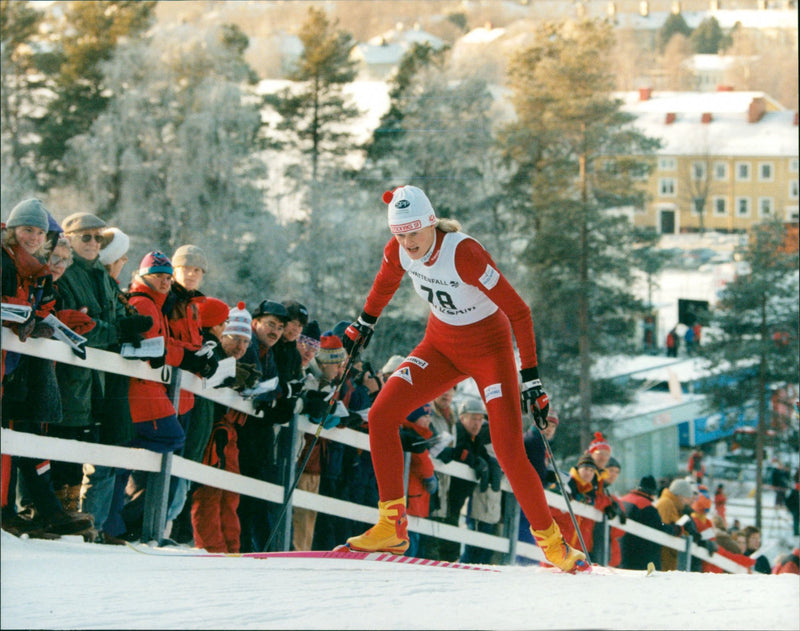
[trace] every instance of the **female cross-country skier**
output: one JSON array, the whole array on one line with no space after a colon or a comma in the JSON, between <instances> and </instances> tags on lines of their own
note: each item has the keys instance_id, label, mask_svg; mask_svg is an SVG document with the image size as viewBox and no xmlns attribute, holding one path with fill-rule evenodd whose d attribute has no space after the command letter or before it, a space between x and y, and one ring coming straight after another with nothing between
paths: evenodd
<instances>
[{"instance_id":1,"label":"female cross-country skier","mask_svg":"<svg viewBox=\"0 0 800 631\"><path fill-rule=\"evenodd\" d=\"M378 317L397 290L404 274L410 275L416 292L430 304L430 314L424 339L388 378L372 406L368 418L371 454L379 490L379 522L363 534L349 538L344 547L359 551L378 551L403 554L409 546L403 478L404 457L398 429L407 415L470 376L476 381L488 413L491 438L499 462L531 526L531 531L549 562L567 572L588 570L585 555L567 544L549 512L543 487L524 450L519 386L511 335L512 329L520 351L523 405L543 427L550 405L539 378L533 324L530 309L505 278L481 244L461 231L458 221L437 218L427 195L415 186L402 186L382 196L388 207L388 222L393 236L384 247L383 260L361 314L345 331L346 350L366 347Z\"/></svg>"}]
</instances>

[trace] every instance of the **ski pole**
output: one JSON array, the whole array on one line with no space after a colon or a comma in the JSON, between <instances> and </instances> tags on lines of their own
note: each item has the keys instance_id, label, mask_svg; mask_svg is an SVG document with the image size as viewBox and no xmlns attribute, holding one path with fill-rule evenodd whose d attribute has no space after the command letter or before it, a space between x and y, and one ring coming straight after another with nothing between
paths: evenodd
<instances>
[{"instance_id":1,"label":"ski pole","mask_svg":"<svg viewBox=\"0 0 800 631\"><path fill-rule=\"evenodd\" d=\"M548 456L553 464L556 480L562 496L564 499L579 541L582 549L586 557L586 563L591 564L590 556L573 510L571 505L571 501L561 479L561 475L556 464L554 455L548 440L545 436L543 430L539 426L534 419L533 423L539 432L544 444Z\"/></svg>"},{"instance_id":2,"label":"ski pole","mask_svg":"<svg viewBox=\"0 0 800 631\"><path fill-rule=\"evenodd\" d=\"M279 529L277 526L281 523L290 502L293 494L298 484L312 452L320 436L325 419L332 413L335 408L338 401L340 392L352 368L356 361L361 348L360 344L355 345L348 356L344 371L341 379L335 388L329 400L328 407L323 416L311 441L306 450L306 454L297 470L294 480L285 498L279 515L275 521L275 525L262 551L267 553Z\"/></svg>"}]
</instances>

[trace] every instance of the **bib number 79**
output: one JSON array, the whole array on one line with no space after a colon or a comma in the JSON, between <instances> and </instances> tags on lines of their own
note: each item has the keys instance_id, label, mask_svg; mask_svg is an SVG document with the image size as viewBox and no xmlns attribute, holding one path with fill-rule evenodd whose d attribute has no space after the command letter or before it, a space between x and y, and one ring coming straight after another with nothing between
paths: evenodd
<instances>
[{"instance_id":1,"label":"bib number 79","mask_svg":"<svg viewBox=\"0 0 800 631\"><path fill-rule=\"evenodd\" d=\"M445 290L438 290L434 291L431 287L420 285L420 287L427 295L428 302L439 305L444 308L453 310L457 309L450 295Z\"/></svg>"}]
</instances>

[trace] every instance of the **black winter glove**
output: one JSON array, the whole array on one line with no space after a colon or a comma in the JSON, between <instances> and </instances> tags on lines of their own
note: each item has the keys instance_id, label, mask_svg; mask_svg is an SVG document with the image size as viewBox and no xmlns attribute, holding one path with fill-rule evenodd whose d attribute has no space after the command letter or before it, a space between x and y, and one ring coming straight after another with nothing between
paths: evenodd
<instances>
[{"instance_id":1,"label":"black winter glove","mask_svg":"<svg viewBox=\"0 0 800 631\"><path fill-rule=\"evenodd\" d=\"M492 490L496 492L500 491L503 476L503 472L499 464L495 458L491 458L488 463L489 467L489 479Z\"/></svg>"},{"instance_id":2,"label":"black winter glove","mask_svg":"<svg viewBox=\"0 0 800 631\"><path fill-rule=\"evenodd\" d=\"M268 392L262 393L253 398L252 402L255 409L259 411L263 412L274 407L280 391L279 389L275 389Z\"/></svg>"},{"instance_id":3,"label":"black winter glove","mask_svg":"<svg viewBox=\"0 0 800 631\"><path fill-rule=\"evenodd\" d=\"M549 398L542 388L542 384L539 378L537 367L522 369L520 373L522 381L521 392L521 398L522 408L525 413L530 412L537 426L542 430L546 428L548 424L547 417L549 409Z\"/></svg>"},{"instance_id":4,"label":"black winter glove","mask_svg":"<svg viewBox=\"0 0 800 631\"><path fill-rule=\"evenodd\" d=\"M376 319L362 312L361 316L354 322L349 325L345 331L343 339L343 345L348 354L354 354L354 348L356 353L367 348L372 335L374 331L374 326Z\"/></svg>"},{"instance_id":5,"label":"black winter glove","mask_svg":"<svg viewBox=\"0 0 800 631\"><path fill-rule=\"evenodd\" d=\"M421 436L416 432L410 429L402 428L400 430L400 435L403 451L414 453L423 453L427 448Z\"/></svg>"},{"instance_id":6,"label":"black winter glove","mask_svg":"<svg viewBox=\"0 0 800 631\"><path fill-rule=\"evenodd\" d=\"M476 476L478 479L479 487L481 492L486 492L489 486L489 466L485 459L481 457L476 457L472 466Z\"/></svg>"},{"instance_id":7,"label":"black winter glove","mask_svg":"<svg viewBox=\"0 0 800 631\"><path fill-rule=\"evenodd\" d=\"M149 316L139 314L120 318L117 322L118 335L120 343L131 343L135 345L141 341L142 335L152 327L154 320Z\"/></svg>"},{"instance_id":8,"label":"black winter glove","mask_svg":"<svg viewBox=\"0 0 800 631\"><path fill-rule=\"evenodd\" d=\"M217 369L219 363L212 353L199 354L189 349L185 349L183 358L180 364L180 368L196 374L203 378L208 378L212 376Z\"/></svg>"},{"instance_id":9,"label":"black winter glove","mask_svg":"<svg viewBox=\"0 0 800 631\"><path fill-rule=\"evenodd\" d=\"M446 464L452 461L454 456L454 448L451 446L449 446L442 449L442 450L437 457L442 463Z\"/></svg>"},{"instance_id":10,"label":"black winter glove","mask_svg":"<svg viewBox=\"0 0 800 631\"><path fill-rule=\"evenodd\" d=\"M301 393L305 385L305 381L304 377L299 379L291 380L282 385L283 392L283 396L288 399L289 398L297 398Z\"/></svg>"},{"instance_id":11,"label":"black winter glove","mask_svg":"<svg viewBox=\"0 0 800 631\"><path fill-rule=\"evenodd\" d=\"M236 366L236 372L234 385L230 387L236 390L240 391L254 387L259 381L262 375L258 368L255 364L245 363L237 361Z\"/></svg>"},{"instance_id":12,"label":"black winter glove","mask_svg":"<svg viewBox=\"0 0 800 631\"><path fill-rule=\"evenodd\" d=\"M144 360L149 362L151 367L156 369L160 368L164 366L166 362L166 355L162 355L161 357L153 358L141 358Z\"/></svg>"},{"instance_id":13,"label":"black winter glove","mask_svg":"<svg viewBox=\"0 0 800 631\"><path fill-rule=\"evenodd\" d=\"M53 337L54 331L53 327L41 321L37 320L34 327L30 334L30 338L41 338L48 339Z\"/></svg>"},{"instance_id":14,"label":"black winter glove","mask_svg":"<svg viewBox=\"0 0 800 631\"><path fill-rule=\"evenodd\" d=\"M324 399L330 394L317 390L311 390L304 393L304 413L308 415L309 419L318 424L330 405L330 403Z\"/></svg>"}]
</instances>

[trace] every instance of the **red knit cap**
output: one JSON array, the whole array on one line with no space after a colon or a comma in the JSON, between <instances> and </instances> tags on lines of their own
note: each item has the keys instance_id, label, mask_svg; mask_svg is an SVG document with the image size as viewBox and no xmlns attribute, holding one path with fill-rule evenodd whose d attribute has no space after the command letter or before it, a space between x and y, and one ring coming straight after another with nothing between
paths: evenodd
<instances>
[{"instance_id":1,"label":"red knit cap","mask_svg":"<svg viewBox=\"0 0 800 631\"><path fill-rule=\"evenodd\" d=\"M320 342L320 349L316 358L318 363L328 363L337 364L346 360L347 354L344 348L341 340L338 336L330 334L331 335L322 335Z\"/></svg>"},{"instance_id":2,"label":"red knit cap","mask_svg":"<svg viewBox=\"0 0 800 631\"><path fill-rule=\"evenodd\" d=\"M200 317L201 328L210 328L216 326L225 322L228 318L229 307L221 300L211 297L207 297L200 303L198 308Z\"/></svg>"},{"instance_id":3,"label":"red knit cap","mask_svg":"<svg viewBox=\"0 0 800 631\"><path fill-rule=\"evenodd\" d=\"M601 432L594 432L594 440L590 444L588 449L589 453L593 453L599 450L605 450L611 452L611 447L606 440Z\"/></svg>"}]
</instances>

